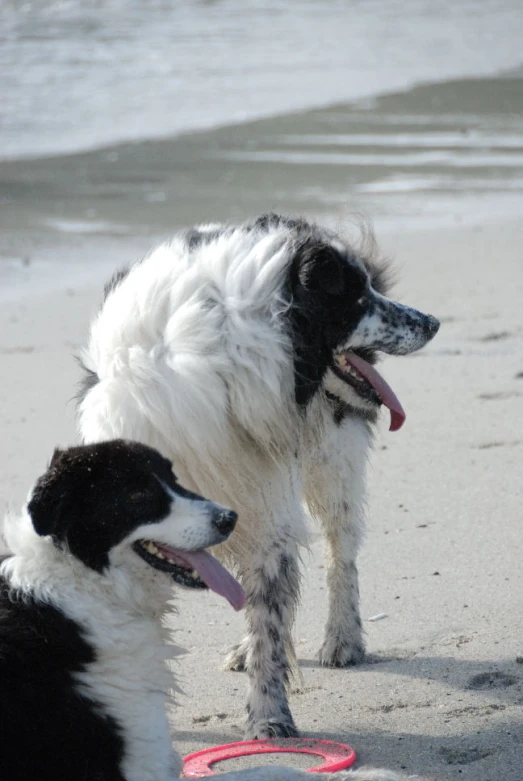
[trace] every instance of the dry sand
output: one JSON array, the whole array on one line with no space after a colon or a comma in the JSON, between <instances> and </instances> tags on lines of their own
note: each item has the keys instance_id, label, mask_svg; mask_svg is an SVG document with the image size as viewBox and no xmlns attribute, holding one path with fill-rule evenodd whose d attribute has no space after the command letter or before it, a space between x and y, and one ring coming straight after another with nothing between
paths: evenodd
<instances>
[{"instance_id":1,"label":"dry sand","mask_svg":"<svg viewBox=\"0 0 523 781\"><path fill-rule=\"evenodd\" d=\"M315 661L326 617L326 595L320 538L313 529L311 553L304 556L304 589L295 634L303 681L294 687L290 704L302 734L349 742L357 751L359 764L388 767L425 781L453 779L476 781L521 781L523 775L523 549L522 541L523 368L521 303L523 299L522 227L519 223L460 226L449 231L379 237L384 250L397 260L400 299L442 317L442 328L434 343L418 355L384 361L385 372L404 404L409 418L402 432L389 435L384 415L370 471L369 533L360 561L363 618L386 613L381 621L366 622L369 656L364 666L345 670L321 669ZM85 339L87 324L100 299L101 283L89 289L69 289L4 303L0 315L2 469L1 506L19 506L36 476L42 472L54 446L75 442L73 393L80 374L71 355ZM244 675L221 672L220 665L227 647L241 636L244 621L215 595L185 594L179 599L178 642L188 650L176 667L185 693L173 715L177 747L184 753L241 738L246 681Z\"/></svg>"}]
</instances>

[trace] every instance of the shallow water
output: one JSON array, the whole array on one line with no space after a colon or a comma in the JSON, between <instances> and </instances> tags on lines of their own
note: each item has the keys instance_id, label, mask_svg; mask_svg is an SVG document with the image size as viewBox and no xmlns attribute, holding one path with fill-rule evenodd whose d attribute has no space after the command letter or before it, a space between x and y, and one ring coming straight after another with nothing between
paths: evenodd
<instances>
[{"instance_id":1,"label":"shallow water","mask_svg":"<svg viewBox=\"0 0 523 781\"><path fill-rule=\"evenodd\" d=\"M464 76L484 76L522 65L523 9L520 0L458 0L435 3L428 0L371 0L348 2L341 0L230 0L171 2L164 0L4 0L0 5L0 80L2 95L0 134L0 157L10 158L76 151L128 140L163 137L191 129L215 127L408 88L422 82L437 82Z\"/></svg>"},{"instance_id":2,"label":"shallow water","mask_svg":"<svg viewBox=\"0 0 523 781\"><path fill-rule=\"evenodd\" d=\"M343 226L356 213L372 219L379 229L403 230L520 215L523 207L523 5L518 1L431 3L420 0L345 2L310 0L285 4L230 0L202 3L100 1L96 2L3 3L0 8L2 90L9 99L1 104L0 149L5 159L0 168L0 282L5 292L23 280L27 291L40 272L57 284L86 271L85 264L103 266L104 242L111 258L124 246L141 248L178 227L199 221L236 220L267 210L297 212Z\"/></svg>"},{"instance_id":3,"label":"shallow water","mask_svg":"<svg viewBox=\"0 0 523 781\"><path fill-rule=\"evenodd\" d=\"M450 223L474 209L479 218L522 211L523 181L523 79L501 78L464 80L419 87L366 102L301 112L163 140L128 143L74 155L4 162L0 170L0 188L3 193L2 224L6 233L38 228L63 234L127 236L139 233L161 234L192 222L241 219L262 211L273 210L320 215L342 220L357 211L379 222L403 222L409 227L424 227L440 220Z\"/></svg>"}]
</instances>

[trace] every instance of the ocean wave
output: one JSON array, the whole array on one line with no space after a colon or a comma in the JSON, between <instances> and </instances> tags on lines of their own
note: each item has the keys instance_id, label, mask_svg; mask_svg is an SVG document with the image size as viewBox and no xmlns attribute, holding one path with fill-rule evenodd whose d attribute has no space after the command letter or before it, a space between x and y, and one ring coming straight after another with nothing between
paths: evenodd
<instances>
[{"instance_id":1,"label":"ocean wave","mask_svg":"<svg viewBox=\"0 0 523 781\"><path fill-rule=\"evenodd\" d=\"M0 78L2 85L0 157L11 159L77 152L126 141L162 138L194 130L224 126L343 101L350 101L411 87L414 83L437 82L461 76L485 76L521 66L521 13L519 0L485 0L481 4L458 0L451 5L428 4L423 0L373 0L367 3L344 3L337 0L302 0L286 4L256 0L224 0L214 3L169 4L153 0L137 0L131 4L115 0L87 4L35 0L23 3L5 2L0 6L0 26L4 35L0 52Z\"/></svg>"}]
</instances>

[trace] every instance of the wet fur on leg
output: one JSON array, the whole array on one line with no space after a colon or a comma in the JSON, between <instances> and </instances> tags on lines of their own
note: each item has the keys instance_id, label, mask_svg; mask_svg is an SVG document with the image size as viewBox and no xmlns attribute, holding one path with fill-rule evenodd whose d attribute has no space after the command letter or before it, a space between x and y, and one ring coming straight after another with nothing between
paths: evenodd
<instances>
[{"instance_id":1,"label":"wet fur on leg","mask_svg":"<svg viewBox=\"0 0 523 781\"><path fill-rule=\"evenodd\" d=\"M279 544L270 546L268 552L261 551L258 565L242 578L247 597L247 621L249 629L249 640L245 664L249 679L246 737L252 739L279 737L296 737L298 733L291 714L287 699L286 688L291 670L289 655L292 650L290 633L299 591L299 574L296 545L287 540L282 540Z\"/></svg>"}]
</instances>

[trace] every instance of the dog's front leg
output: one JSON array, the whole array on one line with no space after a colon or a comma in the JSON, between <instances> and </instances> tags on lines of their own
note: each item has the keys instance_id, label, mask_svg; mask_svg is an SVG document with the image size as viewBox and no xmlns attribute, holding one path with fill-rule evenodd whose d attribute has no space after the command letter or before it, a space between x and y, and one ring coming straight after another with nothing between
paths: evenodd
<instances>
[{"instance_id":1,"label":"dog's front leg","mask_svg":"<svg viewBox=\"0 0 523 781\"><path fill-rule=\"evenodd\" d=\"M288 538L281 538L261 546L251 557L249 565L243 572L242 582L247 595L246 614L249 635L246 644L245 664L249 679L246 737L252 739L297 736L298 733L289 708L286 687L290 671L289 653L292 654L291 631L299 588L299 574L297 548L296 542Z\"/></svg>"},{"instance_id":2,"label":"dog's front leg","mask_svg":"<svg viewBox=\"0 0 523 781\"><path fill-rule=\"evenodd\" d=\"M364 658L365 647L359 605L358 573L356 559L363 535L365 522L365 477L370 437L370 431L366 421L351 417L340 423L332 422L327 434L323 451L310 463L306 489L306 497L312 515L320 521L326 540L327 581L329 596L329 610L324 639L319 655L320 663L326 666L340 667L358 663Z\"/></svg>"}]
</instances>

